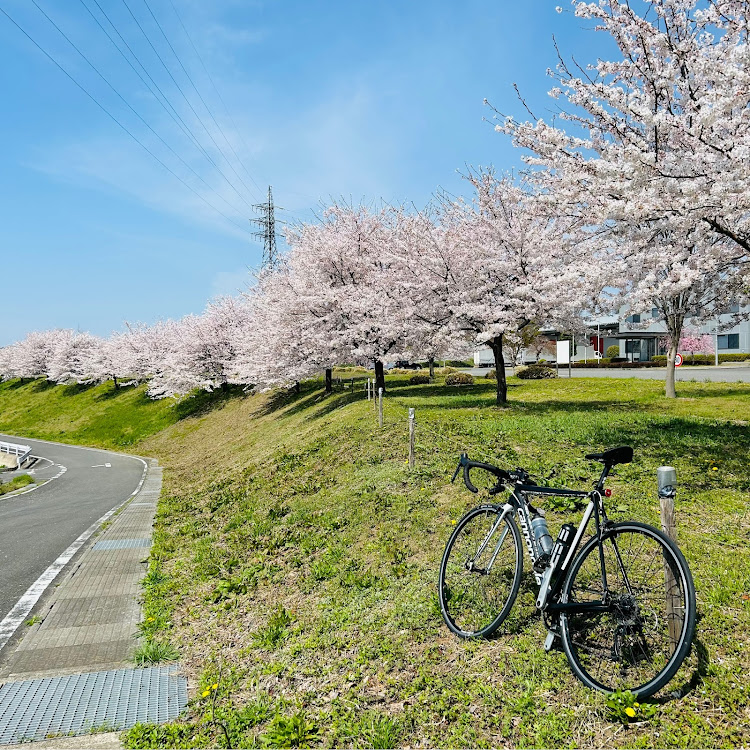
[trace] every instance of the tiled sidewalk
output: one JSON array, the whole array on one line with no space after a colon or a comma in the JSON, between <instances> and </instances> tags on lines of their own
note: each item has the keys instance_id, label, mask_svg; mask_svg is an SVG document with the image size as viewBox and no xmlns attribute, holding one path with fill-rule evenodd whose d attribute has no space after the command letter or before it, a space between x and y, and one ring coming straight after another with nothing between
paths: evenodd
<instances>
[{"instance_id":1,"label":"tiled sidewalk","mask_svg":"<svg viewBox=\"0 0 750 750\"><path fill-rule=\"evenodd\" d=\"M108 669L126 666L136 646L135 633L141 616L139 583L146 571L154 515L161 488L162 470L151 460L146 478L140 493L113 518L109 527L95 537L94 541L57 586L38 615L42 621L28 630L11 655L6 657L0 667L0 679L16 680L55 675L65 672Z\"/></svg>"},{"instance_id":2,"label":"tiled sidewalk","mask_svg":"<svg viewBox=\"0 0 750 750\"><path fill-rule=\"evenodd\" d=\"M0 664L0 745L49 738L49 729L58 725L84 737L46 740L41 747L120 747L119 734L89 735L90 729L102 725L123 730L136 720L157 721L175 717L187 703L187 684L174 667L133 671L132 656L137 644L135 636L141 616L140 582L146 571L154 516L161 489L162 471L154 461L149 461L148 473L139 493L113 517L109 526L94 537L80 557L63 576L36 614L42 622L29 628L14 648L10 645ZM124 682L138 686L127 690L101 692L97 686ZM83 685L79 693L66 687L68 675L75 675L76 685ZM21 700L10 699L18 692Z\"/></svg>"}]
</instances>

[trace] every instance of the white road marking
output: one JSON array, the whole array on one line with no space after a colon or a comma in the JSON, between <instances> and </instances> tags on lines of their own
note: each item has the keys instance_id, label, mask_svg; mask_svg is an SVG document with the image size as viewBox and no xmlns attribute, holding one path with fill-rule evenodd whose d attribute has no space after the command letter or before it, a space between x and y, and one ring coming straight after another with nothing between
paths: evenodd
<instances>
[{"instance_id":1,"label":"white road marking","mask_svg":"<svg viewBox=\"0 0 750 750\"><path fill-rule=\"evenodd\" d=\"M111 463L103 463L105 464L93 465L92 468L97 468L102 467L111 468Z\"/></svg>"}]
</instances>

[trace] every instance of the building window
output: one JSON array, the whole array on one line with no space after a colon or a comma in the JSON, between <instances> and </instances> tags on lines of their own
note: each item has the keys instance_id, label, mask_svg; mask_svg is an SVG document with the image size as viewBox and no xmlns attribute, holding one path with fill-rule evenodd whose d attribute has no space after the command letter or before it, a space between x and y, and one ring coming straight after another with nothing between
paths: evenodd
<instances>
[{"instance_id":1,"label":"building window","mask_svg":"<svg viewBox=\"0 0 750 750\"><path fill-rule=\"evenodd\" d=\"M651 311L651 318L654 319L658 319L659 317L659 312L658 308L654 307Z\"/></svg>"},{"instance_id":2,"label":"building window","mask_svg":"<svg viewBox=\"0 0 750 750\"><path fill-rule=\"evenodd\" d=\"M739 349L739 333L734 333L730 334L718 335L718 350Z\"/></svg>"},{"instance_id":3,"label":"building window","mask_svg":"<svg viewBox=\"0 0 750 750\"><path fill-rule=\"evenodd\" d=\"M640 340L634 340L630 339L625 341L625 353L628 354L640 353Z\"/></svg>"},{"instance_id":4,"label":"building window","mask_svg":"<svg viewBox=\"0 0 750 750\"><path fill-rule=\"evenodd\" d=\"M629 323L636 324L641 322L641 315L639 314L635 314L628 316L627 320Z\"/></svg>"},{"instance_id":5,"label":"building window","mask_svg":"<svg viewBox=\"0 0 750 750\"><path fill-rule=\"evenodd\" d=\"M737 313L740 311L740 307L738 303L734 303L730 305L729 312L732 313Z\"/></svg>"}]
</instances>

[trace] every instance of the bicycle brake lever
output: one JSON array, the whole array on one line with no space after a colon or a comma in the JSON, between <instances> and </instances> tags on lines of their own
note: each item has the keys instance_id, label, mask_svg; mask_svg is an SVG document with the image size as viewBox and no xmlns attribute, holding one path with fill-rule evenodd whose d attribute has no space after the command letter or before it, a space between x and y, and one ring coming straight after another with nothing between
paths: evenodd
<instances>
[{"instance_id":1,"label":"bicycle brake lever","mask_svg":"<svg viewBox=\"0 0 750 750\"><path fill-rule=\"evenodd\" d=\"M451 483L454 483L461 469L468 457L467 453L462 453L459 462L451 480Z\"/></svg>"}]
</instances>

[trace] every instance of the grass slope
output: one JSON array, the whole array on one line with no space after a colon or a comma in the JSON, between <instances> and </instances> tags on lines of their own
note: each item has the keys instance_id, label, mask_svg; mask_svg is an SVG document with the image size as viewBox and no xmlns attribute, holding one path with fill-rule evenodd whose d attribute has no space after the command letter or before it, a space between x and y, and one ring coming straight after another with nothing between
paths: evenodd
<instances>
[{"instance_id":1,"label":"grass slope","mask_svg":"<svg viewBox=\"0 0 750 750\"><path fill-rule=\"evenodd\" d=\"M197 687L187 719L164 726L138 726L125 735L129 746L450 746L708 747L749 745L750 562L748 538L750 386L729 384L680 383L680 399L666 402L659 382L632 380L510 381L508 408L494 408L494 382L452 390L440 385L408 386L408 377L392 377L385 407L386 425L379 430L374 409L357 391L324 396L318 384L306 384L301 394L222 399L216 409L182 406L197 413L182 420L164 404L136 405L126 421L147 437L133 449L159 458L165 469L165 491L159 506L141 629L156 652L174 646ZM521 465L554 484L587 487L596 470L582 456L589 450L623 443L634 444L637 458L613 480L612 516L658 523L654 470L663 463L678 468L678 537L695 577L700 613L695 650L662 696L653 719L626 727L608 718L604 697L583 688L572 675L562 653L543 653L544 628L535 612L530 579L524 585L513 616L492 641L458 642L443 625L437 609L435 584L440 557L453 522L478 499L449 480L460 450L508 466ZM81 425L75 437L115 444L122 434L100 414L98 427ZM417 468L407 470L407 407L417 407ZM34 429L51 435L61 427L48 401L50 426L40 417ZM86 393L71 394L68 413L84 412ZM27 412L49 395L43 390L27 394ZM569 514L560 509L550 513L553 534ZM5 394L0 388L0 429L6 429ZM156 433L157 413L168 426Z\"/></svg>"},{"instance_id":2,"label":"grass slope","mask_svg":"<svg viewBox=\"0 0 750 750\"><path fill-rule=\"evenodd\" d=\"M68 385L54 385L44 380L27 381L13 380L0 383L0 432L31 438L44 439L114 449L130 448L145 438L186 417L191 416L237 395L237 391L211 394L202 393L177 403L171 400L153 401L147 397L144 386L115 389L111 382L94 386Z\"/></svg>"},{"instance_id":3,"label":"grass slope","mask_svg":"<svg viewBox=\"0 0 750 750\"><path fill-rule=\"evenodd\" d=\"M152 639L170 638L182 650L182 661L199 685L189 721L160 728L139 727L128 734L130 746L231 744L409 746L730 746L749 743L747 670L750 639L748 521L750 435L742 420L750 419L750 387L725 384L683 384L680 401L666 402L658 382L584 380L512 383L508 409L493 408L494 383L481 383L465 389L407 385L407 377L393 383L386 405L386 426L379 430L373 408L357 393L326 397L312 384L299 396L255 397L233 403L221 412L174 426L145 442L143 451L157 453L167 469L166 493L160 506L146 609ZM513 616L499 636L490 641L460 642L447 632L436 608L435 579L443 547L453 523L477 499L448 481L460 450L508 465L522 465L560 485L587 486L596 469L582 457L589 450L623 443L636 445L637 462L622 468L614 481L613 516L658 523L654 470L663 463L676 466L680 480L678 516L680 542L695 574L701 617L695 650L666 692L653 720L624 729L607 718L604 697L583 688L572 675L562 654L542 652L545 630L534 610L531 583L527 578ZM418 463L412 473L406 465L407 407L418 408ZM551 513L553 533L568 514Z\"/></svg>"}]
</instances>

